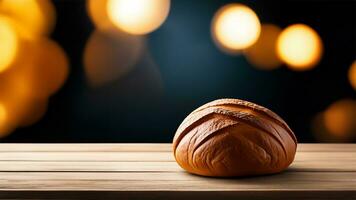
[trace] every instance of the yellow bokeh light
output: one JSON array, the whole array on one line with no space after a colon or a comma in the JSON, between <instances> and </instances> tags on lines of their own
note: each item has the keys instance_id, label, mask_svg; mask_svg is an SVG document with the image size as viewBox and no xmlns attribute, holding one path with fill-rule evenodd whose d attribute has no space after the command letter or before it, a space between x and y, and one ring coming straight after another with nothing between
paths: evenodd
<instances>
[{"instance_id":1,"label":"yellow bokeh light","mask_svg":"<svg viewBox=\"0 0 356 200\"><path fill-rule=\"evenodd\" d=\"M356 130L356 105L355 101L348 99L344 99L346 100L341 100L334 103L330 105L324 114L324 120L325 126L328 131L335 136L340 137L344 137L346 138L352 136Z\"/></svg>"},{"instance_id":2,"label":"yellow bokeh light","mask_svg":"<svg viewBox=\"0 0 356 200\"><path fill-rule=\"evenodd\" d=\"M249 48L244 52L249 62L259 69L268 70L270 70L275 69L281 65L281 61L278 57L276 50L277 44L277 39L281 31L281 30L278 26L271 24L264 24L261 28L261 33L257 41Z\"/></svg>"},{"instance_id":3,"label":"yellow bokeh light","mask_svg":"<svg viewBox=\"0 0 356 200\"><path fill-rule=\"evenodd\" d=\"M16 21L25 29L28 34L27 36L31 37L35 37L43 35L48 35L52 30L54 26L55 18L55 10L54 6L51 1L47 0L0 0L0 11L3 15L7 16Z\"/></svg>"},{"instance_id":4,"label":"yellow bokeh light","mask_svg":"<svg viewBox=\"0 0 356 200\"><path fill-rule=\"evenodd\" d=\"M115 26L128 33L137 35L146 34L153 31L159 27L165 20L168 15L170 7L170 0L108 0L107 6L107 10L109 18Z\"/></svg>"},{"instance_id":5,"label":"yellow bokeh light","mask_svg":"<svg viewBox=\"0 0 356 200\"><path fill-rule=\"evenodd\" d=\"M100 31L95 31L90 37L86 45L83 58L86 76L88 81L91 86L96 87L101 86L116 80L128 73L139 59L144 47L144 38L141 36L130 35L122 32L117 32L114 34L105 33Z\"/></svg>"},{"instance_id":6,"label":"yellow bokeh light","mask_svg":"<svg viewBox=\"0 0 356 200\"><path fill-rule=\"evenodd\" d=\"M17 34L15 29L13 28L11 22L2 17L0 17L0 69L0 73L8 68L14 61L18 52L19 42L19 38Z\"/></svg>"},{"instance_id":7,"label":"yellow bokeh light","mask_svg":"<svg viewBox=\"0 0 356 200\"><path fill-rule=\"evenodd\" d=\"M249 47L256 42L260 34L261 26L258 18L254 11L248 7L241 4L228 4L218 10L213 19L212 24L212 32L213 38L217 45L228 52L232 53Z\"/></svg>"},{"instance_id":8,"label":"yellow bokeh light","mask_svg":"<svg viewBox=\"0 0 356 200\"><path fill-rule=\"evenodd\" d=\"M350 67L349 72L348 70L348 75L349 81L352 87L356 90L356 61L354 61Z\"/></svg>"},{"instance_id":9,"label":"yellow bokeh light","mask_svg":"<svg viewBox=\"0 0 356 200\"><path fill-rule=\"evenodd\" d=\"M292 69L297 71L301 71L310 69L314 67L320 60L322 53L322 41L317 32L308 26L303 24L296 24L290 26L283 30L278 39L277 44L277 51L280 58Z\"/></svg>"}]
</instances>

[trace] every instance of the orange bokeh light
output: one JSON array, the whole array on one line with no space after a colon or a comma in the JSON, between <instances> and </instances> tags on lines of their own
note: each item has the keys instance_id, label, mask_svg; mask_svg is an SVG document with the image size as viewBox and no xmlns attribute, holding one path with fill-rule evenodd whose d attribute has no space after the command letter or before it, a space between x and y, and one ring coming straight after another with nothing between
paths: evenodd
<instances>
[{"instance_id":1,"label":"orange bokeh light","mask_svg":"<svg viewBox=\"0 0 356 200\"><path fill-rule=\"evenodd\" d=\"M351 85L354 89L355 91L356 89L356 61L354 61L350 67L349 72L348 70L348 75L349 81Z\"/></svg>"},{"instance_id":2,"label":"orange bokeh light","mask_svg":"<svg viewBox=\"0 0 356 200\"><path fill-rule=\"evenodd\" d=\"M27 57L22 59L28 61L21 66L19 66L16 74L17 78L23 82L23 87L33 96L37 98L46 98L51 95L58 91L62 86L67 78L69 73L69 64L68 59L63 49L55 42L46 38L42 38L36 41L30 46L31 50L26 56Z\"/></svg>"},{"instance_id":3,"label":"orange bokeh light","mask_svg":"<svg viewBox=\"0 0 356 200\"><path fill-rule=\"evenodd\" d=\"M0 103L0 138L7 136L10 133L14 130L14 126L8 122L8 111L3 103Z\"/></svg>"},{"instance_id":4,"label":"orange bokeh light","mask_svg":"<svg viewBox=\"0 0 356 200\"><path fill-rule=\"evenodd\" d=\"M325 126L330 133L334 135L342 137L346 137L352 134L354 134L356 123L356 105L355 101L347 99L343 100L341 100L334 103L330 105L324 114L324 118Z\"/></svg>"},{"instance_id":5,"label":"orange bokeh light","mask_svg":"<svg viewBox=\"0 0 356 200\"><path fill-rule=\"evenodd\" d=\"M276 52L277 48L277 40L281 30L278 26L271 24L264 24L261 28L261 33L257 41L250 47L244 51L245 55L250 63L254 65L257 69L270 70L278 68L282 64Z\"/></svg>"},{"instance_id":6,"label":"orange bokeh light","mask_svg":"<svg viewBox=\"0 0 356 200\"><path fill-rule=\"evenodd\" d=\"M53 29L55 21L56 15L54 6L51 1L47 0L0 0L0 11L2 15L9 17L15 21L25 29L27 33L26 37L36 37L45 35L49 35Z\"/></svg>"},{"instance_id":7,"label":"orange bokeh light","mask_svg":"<svg viewBox=\"0 0 356 200\"><path fill-rule=\"evenodd\" d=\"M89 16L94 24L96 28L102 31L111 31L116 29L115 25L109 20L109 17L107 11L107 6L108 0L87 0L87 11Z\"/></svg>"},{"instance_id":8,"label":"orange bokeh light","mask_svg":"<svg viewBox=\"0 0 356 200\"><path fill-rule=\"evenodd\" d=\"M320 60L322 55L322 51L323 47L321 39L317 32L310 27L306 25L302 24L295 24L290 26L283 30L278 39L277 44L277 51L280 59L286 63L288 67L294 70L299 71L308 70L314 68Z\"/></svg>"},{"instance_id":9,"label":"orange bokeh light","mask_svg":"<svg viewBox=\"0 0 356 200\"><path fill-rule=\"evenodd\" d=\"M104 33L99 31L95 31L90 37L85 48L83 59L85 70L86 76L88 81L90 85L94 87L101 86L116 80L128 73L133 67L140 58L142 52L144 48L144 38L140 36L136 36L127 34L122 32L117 32L114 34Z\"/></svg>"}]
</instances>

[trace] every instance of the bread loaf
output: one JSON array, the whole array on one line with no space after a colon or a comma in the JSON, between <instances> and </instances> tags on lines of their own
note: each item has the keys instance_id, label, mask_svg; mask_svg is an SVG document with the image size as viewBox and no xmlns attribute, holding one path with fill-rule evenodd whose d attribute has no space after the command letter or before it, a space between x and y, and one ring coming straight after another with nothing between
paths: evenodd
<instances>
[{"instance_id":1,"label":"bread loaf","mask_svg":"<svg viewBox=\"0 0 356 200\"><path fill-rule=\"evenodd\" d=\"M297 143L295 135L286 123L276 114L268 109L250 102L237 99L219 99L206 104L198 108L186 117L177 130L173 142L173 149L175 158L177 162L182 168L191 173L206 176L222 177L239 176L245 176L278 173L288 167L294 159L296 151Z\"/></svg>"}]
</instances>

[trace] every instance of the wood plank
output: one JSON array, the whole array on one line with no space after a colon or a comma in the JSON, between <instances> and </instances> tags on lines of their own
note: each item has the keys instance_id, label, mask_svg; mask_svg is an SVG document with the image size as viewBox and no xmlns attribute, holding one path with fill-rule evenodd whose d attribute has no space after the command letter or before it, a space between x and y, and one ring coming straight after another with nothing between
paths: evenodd
<instances>
[{"instance_id":1,"label":"wood plank","mask_svg":"<svg viewBox=\"0 0 356 200\"><path fill-rule=\"evenodd\" d=\"M43 191L26 191L8 190L10 191L0 192L0 198L3 199L77 199L103 199L107 200L112 199L123 199L138 200L147 199L151 200L164 199L178 200L187 199L202 199L207 200L212 199L235 200L239 199L260 200L279 200L283 199L294 200L346 200L350 199L352 200L356 199L356 191L341 191L343 190L321 191L280 191L276 190L262 191L264 190L252 191L247 190L241 191L181 191L110 191Z\"/></svg>"},{"instance_id":2,"label":"wood plank","mask_svg":"<svg viewBox=\"0 0 356 200\"><path fill-rule=\"evenodd\" d=\"M149 161L153 162L168 161L175 162L173 154L170 152L0 152L0 161L109 161ZM296 156L296 160L301 160L312 161L316 160L321 161L326 161L349 162L356 162L356 152L297 152Z\"/></svg>"},{"instance_id":3,"label":"wood plank","mask_svg":"<svg viewBox=\"0 0 356 200\"><path fill-rule=\"evenodd\" d=\"M246 178L224 179L208 178L189 174L182 170L174 160L171 150L171 144L105 144L48 144L41 145L37 144L0 144L0 198L17 199L29 198L34 199L48 198L55 199L76 199L80 198L91 199L99 198L109 199L126 198L141 199L145 198L152 199L162 198L167 199L189 199L193 198L202 199L234 199L238 198L247 199L282 199L356 199L356 144L299 144L295 162L283 173L272 175Z\"/></svg>"},{"instance_id":4,"label":"wood plank","mask_svg":"<svg viewBox=\"0 0 356 200\"><path fill-rule=\"evenodd\" d=\"M338 143L301 143L303 144L298 144L297 151L300 152L356 152L356 144L350 143L336 144Z\"/></svg>"},{"instance_id":5,"label":"wood plank","mask_svg":"<svg viewBox=\"0 0 356 200\"><path fill-rule=\"evenodd\" d=\"M22 161L158 161L174 161L173 154L170 152L0 152L0 160L3 161L17 161L15 160Z\"/></svg>"},{"instance_id":6,"label":"wood plank","mask_svg":"<svg viewBox=\"0 0 356 200\"><path fill-rule=\"evenodd\" d=\"M8 143L4 144L0 144L0 152L38 152L36 151L43 152L116 152L120 151L141 152L172 152L172 145L165 143L104 143L99 144L95 143L91 144L92 143L65 143L67 144L59 143L55 143L51 144L47 143L43 144L29 143ZM319 151L324 152L356 152L356 144L312 144L304 143L302 144L298 144L298 151L301 152Z\"/></svg>"},{"instance_id":7,"label":"wood plank","mask_svg":"<svg viewBox=\"0 0 356 200\"><path fill-rule=\"evenodd\" d=\"M51 173L41 172L37 173L21 172L16 173L0 173L0 191L9 190L27 191L29 190L33 191L48 190L54 191L67 190L73 190L77 191L84 190L88 190L103 191L107 190L124 191L167 191L171 190L178 191L242 191L247 190L252 191L267 190L292 191L300 190L307 191L321 191L319 190L335 191L339 190L346 191L356 191L356 173L344 172L288 172L274 175L249 178L231 179L225 179L207 178L193 175L183 172L170 172L164 173L160 172L156 173L151 172L139 173L84 173L73 172Z\"/></svg>"},{"instance_id":8,"label":"wood plank","mask_svg":"<svg viewBox=\"0 0 356 200\"><path fill-rule=\"evenodd\" d=\"M0 152L127 152L125 151L132 152L172 152L172 145L168 143L107 143L55 143L51 144L47 143L8 143L4 144L0 144Z\"/></svg>"},{"instance_id":9,"label":"wood plank","mask_svg":"<svg viewBox=\"0 0 356 200\"><path fill-rule=\"evenodd\" d=\"M39 172L59 172L66 171L89 172L129 172L133 171L142 172L172 172L183 171L176 162L112 162L65 162L45 161L41 162L23 161L0 161L0 172L14 172L18 171Z\"/></svg>"},{"instance_id":10,"label":"wood plank","mask_svg":"<svg viewBox=\"0 0 356 200\"><path fill-rule=\"evenodd\" d=\"M44 171L42 172L67 171L90 172L122 172L135 171L146 172L159 171L166 172L181 171L181 169L176 162L148 162L150 161L142 162L125 162L115 161L111 162L101 161L77 162L79 161L68 162L46 161L37 162L35 161L0 161L0 171L5 172L27 171L32 172L37 172ZM312 159L306 160L299 156L296 159L286 171L298 171L309 172L313 171L326 172L356 172L356 161L343 161L332 159L324 161L316 159Z\"/></svg>"}]
</instances>

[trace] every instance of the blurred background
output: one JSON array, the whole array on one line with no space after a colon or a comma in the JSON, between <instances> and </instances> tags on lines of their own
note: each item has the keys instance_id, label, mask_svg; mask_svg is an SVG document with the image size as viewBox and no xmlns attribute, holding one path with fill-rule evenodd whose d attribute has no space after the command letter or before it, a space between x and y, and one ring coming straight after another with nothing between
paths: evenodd
<instances>
[{"instance_id":1,"label":"blurred background","mask_svg":"<svg viewBox=\"0 0 356 200\"><path fill-rule=\"evenodd\" d=\"M291 127L300 142L356 142L356 1L292 0L271 1L255 0L234 1L220 0L57 0L0 0L0 142L171 142L177 127L189 113L200 105L219 98L239 98L265 106L280 115Z\"/></svg>"}]
</instances>

